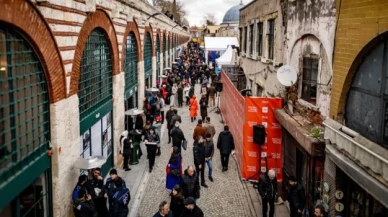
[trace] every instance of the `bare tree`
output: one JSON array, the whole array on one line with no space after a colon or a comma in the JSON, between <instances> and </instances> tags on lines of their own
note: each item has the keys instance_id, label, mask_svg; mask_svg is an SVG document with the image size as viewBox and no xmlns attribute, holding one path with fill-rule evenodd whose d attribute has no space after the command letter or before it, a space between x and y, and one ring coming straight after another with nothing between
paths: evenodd
<instances>
[{"instance_id":1,"label":"bare tree","mask_svg":"<svg viewBox=\"0 0 388 217\"><path fill-rule=\"evenodd\" d=\"M165 0L153 0L153 4L154 6L158 6L162 9L162 13L170 12L172 15L173 1ZM180 23L186 17L187 13L184 8L184 6L183 1L177 1L176 3L176 7L177 13L175 17L174 17L177 22Z\"/></svg>"},{"instance_id":2,"label":"bare tree","mask_svg":"<svg viewBox=\"0 0 388 217\"><path fill-rule=\"evenodd\" d=\"M218 23L216 18L214 14L211 14L209 13L205 15L204 20L206 25L217 25L217 23Z\"/></svg>"}]
</instances>

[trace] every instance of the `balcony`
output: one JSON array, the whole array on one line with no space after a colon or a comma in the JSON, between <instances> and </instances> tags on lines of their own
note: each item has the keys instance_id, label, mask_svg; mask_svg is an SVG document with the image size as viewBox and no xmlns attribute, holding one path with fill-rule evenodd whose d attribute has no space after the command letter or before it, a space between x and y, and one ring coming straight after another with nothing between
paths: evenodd
<instances>
[{"instance_id":1,"label":"balcony","mask_svg":"<svg viewBox=\"0 0 388 217\"><path fill-rule=\"evenodd\" d=\"M360 167L364 169L367 173L382 184L388 187L388 150L370 141L356 132L329 118L322 123L325 127L325 132L324 137L327 141L328 150L332 149L332 150L336 151L333 147L350 159L356 164Z\"/></svg>"}]
</instances>

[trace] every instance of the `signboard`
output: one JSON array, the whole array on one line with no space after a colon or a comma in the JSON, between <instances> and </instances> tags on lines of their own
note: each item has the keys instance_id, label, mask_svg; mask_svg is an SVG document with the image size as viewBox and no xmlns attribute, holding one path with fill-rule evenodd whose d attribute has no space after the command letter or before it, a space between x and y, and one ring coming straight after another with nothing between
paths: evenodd
<instances>
[{"instance_id":1,"label":"signboard","mask_svg":"<svg viewBox=\"0 0 388 217\"><path fill-rule=\"evenodd\" d=\"M246 104L245 109L244 139L242 175L246 179L258 180L258 172L266 172L266 168L276 170L278 183L282 181L282 134L281 125L277 121L274 114L274 109L282 107L282 98L277 98L246 97L245 100ZM260 125L260 124L265 126L267 136L264 145L260 145L253 143L253 125Z\"/></svg>"}]
</instances>

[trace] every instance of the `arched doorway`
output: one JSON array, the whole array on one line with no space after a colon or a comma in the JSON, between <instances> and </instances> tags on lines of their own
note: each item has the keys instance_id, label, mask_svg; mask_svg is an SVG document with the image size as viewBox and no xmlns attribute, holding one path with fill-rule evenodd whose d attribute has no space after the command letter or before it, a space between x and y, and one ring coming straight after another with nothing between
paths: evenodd
<instances>
[{"instance_id":1,"label":"arched doorway","mask_svg":"<svg viewBox=\"0 0 388 217\"><path fill-rule=\"evenodd\" d=\"M86 158L90 156L106 156L108 160L102 167L103 174L106 174L113 164L113 142L112 111L113 107L112 102L112 76L113 72L111 46L108 37L102 28L95 28L89 35L86 41L81 58L78 92L79 101L80 123L80 130L82 143L80 146L81 152L80 156Z\"/></svg>"},{"instance_id":2,"label":"arched doorway","mask_svg":"<svg viewBox=\"0 0 388 217\"><path fill-rule=\"evenodd\" d=\"M137 98L138 96L137 92L138 76L138 46L135 34L132 30L126 38L125 53L124 68L125 66L125 111L138 106ZM132 129L131 117L126 115L125 118L125 129L128 130Z\"/></svg>"},{"instance_id":3,"label":"arched doorway","mask_svg":"<svg viewBox=\"0 0 388 217\"><path fill-rule=\"evenodd\" d=\"M0 203L0 216L49 216L51 208L51 189L51 161L47 154L49 148L50 132L50 102L47 81L43 65L29 42L18 31L6 26L0 26L0 33L0 146L0 183L2 183L1 191L2 199Z\"/></svg>"},{"instance_id":4,"label":"arched doorway","mask_svg":"<svg viewBox=\"0 0 388 217\"><path fill-rule=\"evenodd\" d=\"M151 36L149 32L147 32L144 37L144 49L143 54L144 52L144 65L145 87L148 88L152 87L152 41Z\"/></svg>"}]
</instances>

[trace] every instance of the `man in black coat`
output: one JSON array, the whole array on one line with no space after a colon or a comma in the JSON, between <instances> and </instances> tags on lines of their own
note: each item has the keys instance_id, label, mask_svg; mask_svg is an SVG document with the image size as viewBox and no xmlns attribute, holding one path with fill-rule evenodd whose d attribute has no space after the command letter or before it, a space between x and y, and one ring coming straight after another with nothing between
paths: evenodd
<instances>
[{"instance_id":1,"label":"man in black coat","mask_svg":"<svg viewBox=\"0 0 388 217\"><path fill-rule=\"evenodd\" d=\"M305 191L303 187L300 183L298 183L295 177L291 176L289 179L290 188L287 200L288 200L290 208L290 217L301 217L306 203Z\"/></svg>"},{"instance_id":2,"label":"man in black coat","mask_svg":"<svg viewBox=\"0 0 388 217\"><path fill-rule=\"evenodd\" d=\"M181 148L182 142L186 140L182 130L179 127L179 122L176 122L174 128L172 128L170 135L170 136L172 139L172 147L176 146L177 147L178 147L179 152L181 152Z\"/></svg>"},{"instance_id":3,"label":"man in black coat","mask_svg":"<svg viewBox=\"0 0 388 217\"><path fill-rule=\"evenodd\" d=\"M98 212L98 217L105 217L109 216L109 214L106 205L106 198L104 197L105 189L104 185L104 181L101 175L101 169L96 167L93 171L93 177L92 179L88 181L88 192L90 193L96 208L97 214Z\"/></svg>"},{"instance_id":4,"label":"man in black coat","mask_svg":"<svg viewBox=\"0 0 388 217\"><path fill-rule=\"evenodd\" d=\"M205 182L204 173L205 165L205 161L206 155L205 157L206 152L204 144L204 140L202 136L199 136L195 142L194 143L193 152L194 158L194 162L196 169L197 173L200 173L201 181L201 185L206 188L208 187Z\"/></svg>"},{"instance_id":5,"label":"man in black coat","mask_svg":"<svg viewBox=\"0 0 388 217\"><path fill-rule=\"evenodd\" d=\"M270 207L269 213L269 217L274 217L275 208L274 205L276 197L277 189L277 182L276 175L275 171L271 169L266 173L262 175L261 175L259 183L259 188L258 188L260 195L262 198L262 217L267 217L268 206L268 202Z\"/></svg>"},{"instance_id":6,"label":"man in black coat","mask_svg":"<svg viewBox=\"0 0 388 217\"><path fill-rule=\"evenodd\" d=\"M198 178L196 172L195 174L194 166L190 165L184 172L184 173L181 178L180 187L181 185L182 194L184 197L185 198L192 197L198 199L200 196L200 187Z\"/></svg>"},{"instance_id":7,"label":"man in black coat","mask_svg":"<svg viewBox=\"0 0 388 217\"><path fill-rule=\"evenodd\" d=\"M79 190L78 195L74 203L74 207L73 209L75 217L93 217L96 211L95 210L95 206L92 199L91 195L87 194L86 188L85 190L84 188Z\"/></svg>"},{"instance_id":8,"label":"man in black coat","mask_svg":"<svg viewBox=\"0 0 388 217\"><path fill-rule=\"evenodd\" d=\"M182 217L204 217L204 214L202 210L197 206L194 198L190 197L187 197L184 202L185 208L181 216Z\"/></svg>"},{"instance_id":9,"label":"man in black coat","mask_svg":"<svg viewBox=\"0 0 388 217\"><path fill-rule=\"evenodd\" d=\"M220 150L222 167L223 167L222 172L227 171L228 169L229 156L230 154L235 148L234 142L233 135L230 133L229 128L226 124L224 127L224 131L222 131L219 135L217 143L217 148Z\"/></svg>"},{"instance_id":10,"label":"man in black coat","mask_svg":"<svg viewBox=\"0 0 388 217\"><path fill-rule=\"evenodd\" d=\"M212 138L212 136L209 132L207 135L206 133L205 150L205 161L208 166L209 171L208 173L208 177L211 182L213 182L214 181L212 175L212 159L214 152L214 144Z\"/></svg>"},{"instance_id":11,"label":"man in black coat","mask_svg":"<svg viewBox=\"0 0 388 217\"><path fill-rule=\"evenodd\" d=\"M169 135L170 135L171 132L171 128L172 129L174 125L171 126L170 124L171 120L174 115L174 106L170 106L170 111L169 109L166 113L166 120L167 124L168 134ZM169 136L169 140L168 141L169 144L171 141L171 137Z\"/></svg>"}]
</instances>

